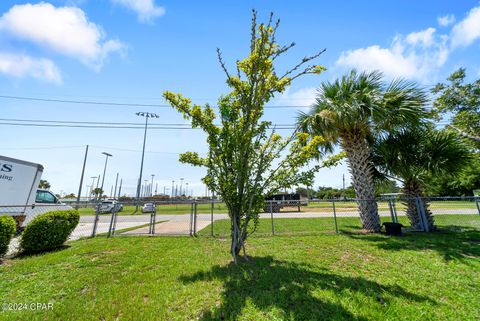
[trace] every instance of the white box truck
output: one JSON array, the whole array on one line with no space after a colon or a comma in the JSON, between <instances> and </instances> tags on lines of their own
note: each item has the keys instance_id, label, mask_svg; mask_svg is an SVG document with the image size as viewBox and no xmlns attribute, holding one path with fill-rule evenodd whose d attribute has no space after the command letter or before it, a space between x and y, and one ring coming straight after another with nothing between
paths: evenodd
<instances>
[{"instance_id":1,"label":"white box truck","mask_svg":"<svg viewBox=\"0 0 480 321\"><path fill-rule=\"evenodd\" d=\"M38 215L52 210L63 209L70 209L71 207L61 204L55 195L49 191L43 190L39 190L38 186L44 169L42 165L0 155L0 215L8 215L12 216L16 219L18 228L27 223L34 217Z\"/></svg>"}]
</instances>

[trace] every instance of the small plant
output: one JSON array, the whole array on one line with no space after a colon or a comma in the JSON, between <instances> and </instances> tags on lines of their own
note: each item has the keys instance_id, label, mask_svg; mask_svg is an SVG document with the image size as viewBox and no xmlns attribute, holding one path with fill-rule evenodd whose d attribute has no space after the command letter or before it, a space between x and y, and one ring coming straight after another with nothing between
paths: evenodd
<instances>
[{"instance_id":1,"label":"small plant","mask_svg":"<svg viewBox=\"0 0 480 321\"><path fill-rule=\"evenodd\" d=\"M74 210L61 210L45 213L35 218L26 226L21 239L21 247L24 252L37 252L50 250L60 247L68 238L77 225L80 217L78 211Z\"/></svg>"},{"instance_id":2,"label":"small plant","mask_svg":"<svg viewBox=\"0 0 480 321\"><path fill-rule=\"evenodd\" d=\"M16 228L15 222L13 218L10 216L0 216L0 258L4 256L7 253L9 244L15 232Z\"/></svg>"}]
</instances>

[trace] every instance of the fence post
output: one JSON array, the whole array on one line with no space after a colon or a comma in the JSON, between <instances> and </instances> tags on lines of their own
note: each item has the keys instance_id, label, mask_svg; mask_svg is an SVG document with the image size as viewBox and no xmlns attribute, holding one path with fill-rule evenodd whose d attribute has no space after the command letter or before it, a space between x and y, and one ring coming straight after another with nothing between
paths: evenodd
<instances>
[{"instance_id":1,"label":"fence post","mask_svg":"<svg viewBox=\"0 0 480 321\"><path fill-rule=\"evenodd\" d=\"M333 210L334 218L335 228L337 235L338 233L338 226L336 212L335 199L332 199Z\"/></svg>"},{"instance_id":2,"label":"fence post","mask_svg":"<svg viewBox=\"0 0 480 321\"><path fill-rule=\"evenodd\" d=\"M214 235L214 215L213 217L214 213L214 200L212 196L211 209L211 234L212 238Z\"/></svg>"},{"instance_id":3,"label":"fence post","mask_svg":"<svg viewBox=\"0 0 480 321\"><path fill-rule=\"evenodd\" d=\"M393 223L396 223L395 218L392 202L393 201L389 199L388 202L390 212L391 216L391 219Z\"/></svg>"},{"instance_id":4,"label":"fence post","mask_svg":"<svg viewBox=\"0 0 480 321\"><path fill-rule=\"evenodd\" d=\"M116 226L117 221L118 217L118 210L115 214L113 223L112 232L112 236L115 236Z\"/></svg>"},{"instance_id":5,"label":"fence post","mask_svg":"<svg viewBox=\"0 0 480 321\"><path fill-rule=\"evenodd\" d=\"M112 230L113 232L113 227L116 214L117 210L117 206L115 203L114 205L111 212L111 219L109 227L108 236L109 237L111 237L113 235Z\"/></svg>"},{"instance_id":6,"label":"fence post","mask_svg":"<svg viewBox=\"0 0 480 321\"><path fill-rule=\"evenodd\" d=\"M197 228L197 202L195 199L194 204L194 220L193 231L193 235L196 236Z\"/></svg>"},{"instance_id":7,"label":"fence post","mask_svg":"<svg viewBox=\"0 0 480 321\"><path fill-rule=\"evenodd\" d=\"M395 222L398 223L398 217L396 207L396 203L394 198L392 201L393 212L395 217Z\"/></svg>"},{"instance_id":8,"label":"fence post","mask_svg":"<svg viewBox=\"0 0 480 321\"><path fill-rule=\"evenodd\" d=\"M194 205L192 201L191 205L190 220L190 233L189 231L190 236L192 236L193 226L193 209Z\"/></svg>"},{"instance_id":9,"label":"fence post","mask_svg":"<svg viewBox=\"0 0 480 321\"><path fill-rule=\"evenodd\" d=\"M425 214L424 209L423 202L421 198L420 197L416 197L417 212L419 213L420 220L422 225L425 232L429 232L429 229Z\"/></svg>"},{"instance_id":10,"label":"fence post","mask_svg":"<svg viewBox=\"0 0 480 321\"><path fill-rule=\"evenodd\" d=\"M95 237L99 219L100 203L95 205L95 215L93 229L92 228L92 233L91 237Z\"/></svg>"},{"instance_id":11,"label":"fence post","mask_svg":"<svg viewBox=\"0 0 480 321\"><path fill-rule=\"evenodd\" d=\"M269 201L270 205L271 222L272 234L273 235L275 235L274 223L273 210L273 201Z\"/></svg>"},{"instance_id":12,"label":"fence post","mask_svg":"<svg viewBox=\"0 0 480 321\"><path fill-rule=\"evenodd\" d=\"M153 217L152 233L152 235L155 235L156 219L156 205L154 206Z\"/></svg>"}]
</instances>

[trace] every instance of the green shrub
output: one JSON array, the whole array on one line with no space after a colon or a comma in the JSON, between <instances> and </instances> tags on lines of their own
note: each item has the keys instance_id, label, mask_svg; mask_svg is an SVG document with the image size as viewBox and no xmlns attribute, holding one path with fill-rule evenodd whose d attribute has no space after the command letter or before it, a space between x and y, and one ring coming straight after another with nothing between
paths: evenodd
<instances>
[{"instance_id":1,"label":"green shrub","mask_svg":"<svg viewBox=\"0 0 480 321\"><path fill-rule=\"evenodd\" d=\"M14 219L10 216L0 216L0 258L4 256L7 253L9 244L16 230L16 225Z\"/></svg>"},{"instance_id":2,"label":"green shrub","mask_svg":"<svg viewBox=\"0 0 480 321\"><path fill-rule=\"evenodd\" d=\"M36 252L50 250L61 246L68 238L77 225L80 217L77 210L60 210L46 213L38 216L31 221L25 228L22 234L21 243L21 247L24 252Z\"/></svg>"}]
</instances>

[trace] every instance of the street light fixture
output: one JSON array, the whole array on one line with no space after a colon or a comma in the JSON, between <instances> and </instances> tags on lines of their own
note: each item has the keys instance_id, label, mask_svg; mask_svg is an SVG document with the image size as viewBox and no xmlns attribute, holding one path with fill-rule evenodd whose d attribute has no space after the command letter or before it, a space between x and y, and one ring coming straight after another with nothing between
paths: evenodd
<instances>
[{"instance_id":1,"label":"street light fixture","mask_svg":"<svg viewBox=\"0 0 480 321\"><path fill-rule=\"evenodd\" d=\"M144 156L145 150L146 138L148 123L148 119L151 118L158 118L160 117L156 114L147 112L137 112L136 115L141 117L145 117L145 123L144 136L142 154L140 169L139 179L138 180L136 198L137 199L135 212L138 212L140 193L143 170Z\"/></svg>"},{"instance_id":2,"label":"street light fixture","mask_svg":"<svg viewBox=\"0 0 480 321\"><path fill-rule=\"evenodd\" d=\"M102 192L103 195L103 193L104 182L106 170L108 159L108 157L112 157L113 155L110 154L105 152L102 152L102 154L106 156L105 164L104 169L102 180L101 188Z\"/></svg>"},{"instance_id":3,"label":"street light fixture","mask_svg":"<svg viewBox=\"0 0 480 321\"><path fill-rule=\"evenodd\" d=\"M153 180L155 176L154 174L151 174L151 182L150 195L152 198L154 190L153 189Z\"/></svg>"}]
</instances>

